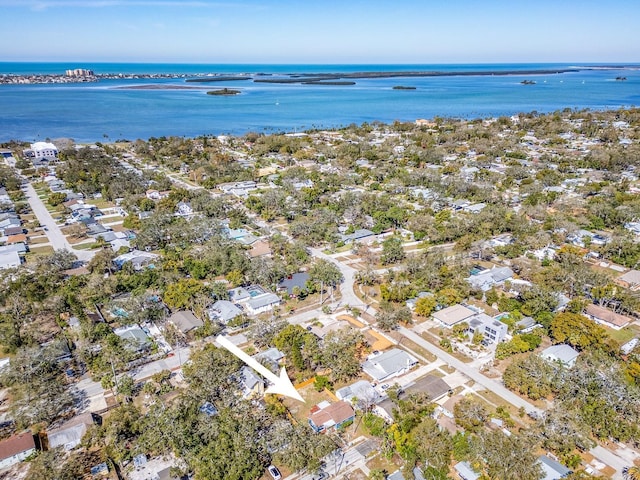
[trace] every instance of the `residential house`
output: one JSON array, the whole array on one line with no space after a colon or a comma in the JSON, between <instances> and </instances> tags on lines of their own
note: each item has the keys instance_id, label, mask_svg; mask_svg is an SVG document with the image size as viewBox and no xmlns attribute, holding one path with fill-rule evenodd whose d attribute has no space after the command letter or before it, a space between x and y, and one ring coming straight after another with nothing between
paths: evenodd
<instances>
[{"instance_id":1,"label":"residential house","mask_svg":"<svg viewBox=\"0 0 640 480\"><path fill-rule=\"evenodd\" d=\"M19 254L15 251L0 251L0 270L5 270L19 267L21 264L21 258Z\"/></svg>"},{"instance_id":2,"label":"residential house","mask_svg":"<svg viewBox=\"0 0 640 480\"><path fill-rule=\"evenodd\" d=\"M547 348L540 353L541 358L553 363L558 362L569 368L573 367L579 355L579 352L569 345L565 344L556 344L558 345L553 345Z\"/></svg>"},{"instance_id":3,"label":"residential house","mask_svg":"<svg viewBox=\"0 0 640 480\"><path fill-rule=\"evenodd\" d=\"M278 283L278 290L285 290L289 296L294 296L297 292L305 290L307 282L309 279L309 273L305 272L300 272L286 277Z\"/></svg>"},{"instance_id":4,"label":"residential house","mask_svg":"<svg viewBox=\"0 0 640 480\"><path fill-rule=\"evenodd\" d=\"M468 205L464 207L463 206L463 211L467 213L476 214L480 213L486 206L486 204L484 203L477 203L475 204Z\"/></svg>"},{"instance_id":5,"label":"residential house","mask_svg":"<svg viewBox=\"0 0 640 480\"><path fill-rule=\"evenodd\" d=\"M237 287L228 291L230 299L233 303L245 303L251 299L252 297L250 293L246 288L242 287Z\"/></svg>"},{"instance_id":6,"label":"residential house","mask_svg":"<svg viewBox=\"0 0 640 480\"><path fill-rule=\"evenodd\" d=\"M208 315L210 320L219 322L225 324L242 314L242 310L233 303L227 300L217 300L208 310Z\"/></svg>"},{"instance_id":7,"label":"residential house","mask_svg":"<svg viewBox=\"0 0 640 480\"><path fill-rule=\"evenodd\" d=\"M585 308L584 313L587 317L599 324L605 325L616 330L619 330L628 325L634 320L627 316L613 312L613 311L595 304L590 304Z\"/></svg>"},{"instance_id":8,"label":"residential house","mask_svg":"<svg viewBox=\"0 0 640 480\"><path fill-rule=\"evenodd\" d=\"M373 231L366 229L359 229L350 234L341 234L340 237L341 241L345 243L352 243L365 240L369 242L375 240L375 234Z\"/></svg>"},{"instance_id":9,"label":"residential house","mask_svg":"<svg viewBox=\"0 0 640 480\"><path fill-rule=\"evenodd\" d=\"M35 159L42 160L40 159L52 160L57 160L58 151L57 147L53 143L47 142L36 142L30 145L30 149Z\"/></svg>"},{"instance_id":10,"label":"residential house","mask_svg":"<svg viewBox=\"0 0 640 480\"><path fill-rule=\"evenodd\" d=\"M154 262L159 256L159 255L134 249L133 251L126 253L115 258L113 262L118 268L122 268L124 264L131 263L135 271L141 270L147 266L152 267Z\"/></svg>"},{"instance_id":11,"label":"residential house","mask_svg":"<svg viewBox=\"0 0 640 480\"><path fill-rule=\"evenodd\" d=\"M243 366L240 371L239 378L243 393L243 398L258 398L264 396L264 380L255 373L254 370L247 366Z\"/></svg>"},{"instance_id":12,"label":"residential house","mask_svg":"<svg viewBox=\"0 0 640 480\"><path fill-rule=\"evenodd\" d=\"M462 322L469 321L477 313L473 310L460 304L457 304L437 311L432 314L433 319L440 323L440 325L446 328L451 328L455 325Z\"/></svg>"},{"instance_id":13,"label":"residential house","mask_svg":"<svg viewBox=\"0 0 640 480\"><path fill-rule=\"evenodd\" d=\"M514 273L509 267L494 267L494 268L480 272L476 275L472 275L465 280L474 288L485 292L496 286L502 286L508 280L512 280Z\"/></svg>"},{"instance_id":14,"label":"residential house","mask_svg":"<svg viewBox=\"0 0 640 480\"><path fill-rule=\"evenodd\" d=\"M433 403L452 393L451 386L441 378L430 374L428 374L404 386L404 390L405 394L418 393L424 393L428 395L429 398Z\"/></svg>"},{"instance_id":15,"label":"residential house","mask_svg":"<svg viewBox=\"0 0 640 480\"><path fill-rule=\"evenodd\" d=\"M174 313L166 320L171 323L179 330L184 334L185 334L197 328L201 327L205 324L190 311L188 310L181 310Z\"/></svg>"},{"instance_id":16,"label":"residential house","mask_svg":"<svg viewBox=\"0 0 640 480\"><path fill-rule=\"evenodd\" d=\"M474 316L469 322L469 326L468 333L472 336L477 332L483 335L484 338L492 343L499 343L503 341L508 332L508 326L492 317L483 313L481 313Z\"/></svg>"},{"instance_id":17,"label":"residential house","mask_svg":"<svg viewBox=\"0 0 640 480\"><path fill-rule=\"evenodd\" d=\"M393 348L387 351L376 355L372 355L361 365L364 372L378 382L384 381L390 378L401 375L405 373L418 364L418 360L414 357L405 351L397 348Z\"/></svg>"},{"instance_id":18,"label":"residential house","mask_svg":"<svg viewBox=\"0 0 640 480\"><path fill-rule=\"evenodd\" d=\"M254 355L253 357L258 360L261 364L270 366L277 370L280 363L284 358L285 354L278 349L273 347Z\"/></svg>"},{"instance_id":19,"label":"residential house","mask_svg":"<svg viewBox=\"0 0 640 480\"><path fill-rule=\"evenodd\" d=\"M325 401L312 407L308 420L310 426L316 433L320 433L328 431L332 429L338 429L355 419L355 411L349 403L342 401L331 403Z\"/></svg>"},{"instance_id":20,"label":"residential house","mask_svg":"<svg viewBox=\"0 0 640 480\"><path fill-rule=\"evenodd\" d=\"M130 325L114 329L114 333L125 342L126 347L135 351L141 351L149 348L151 345L150 339L143 329L137 325Z\"/></svg>"},{"instance_id":21,"label":"residential house","mask_svg":"<svg viewBox=\"0 0 640 480\"><path fill-rule=\"evenodd\" d=\"M269 243L259 240L252 244L251 249L247 251L251 258L255 258L265 256L270 256L272 253Z\"/></svg>"},{"instance_id":22,"label":"residential house","mask_svg":"<svg viewBox=\"0 0 640 480\"><path fill-rule=\"evenodd\" d=\"M101 424L101 418L95 414L89 412L77 416L66 422L58 428L47 430L48 449L52 449L58 447L63 447L65 451L71 450L76 447L81 443L83 437L89 428L95 424Z\"/></svg>"},{"instance_id":23,"label":"residential house","mask_svg":"<svg viewBox=\"0 0 640 480\"><path fill-rule=\"evenodd\" d=\"M26 230L21 226L17 227L9 227L4 230L4 235L9 237L13 235L17 235L26 233Z\"/></svg>"},{"instance_id":24,"label":"residential house","mask_svg":"<svg viewBox=\"0 0 640 480\"><path fill-rule=\"evenodd\" d=\"M335 391L336 397L340 400L345 401L353 405L357 405L359 401L367 403L376 403L381 398L379 394L375 389L371 383L365 380L359 380L352 384L339 389Z\"/></svg>"},{"instance_id":25,"label":"residential house","mask_svg":"<svg viewBox=\"0 0 640 480\"><path fill-rule=\"evenodd\" d=\"M193 214L194 212L191 206L188 202L180 201L176 206L176 212L175 214L179 216L189 216Z\"/></svg>"},{"instance_id":26,"label":"residential house","mask_svg":"<svg viewBox=\"0 0 640 480\"><path fill-rule=\"evenodd\" d=\"M460 462L456 464L455 463L454 468L458 476L462 480L478 480L481 476L480 474L476 473L468 462Z\"/></svg>"},{"instance_id":27,"label":"residential house","mask_svg":"<svg viewBox=\"0 0 640 480\"><path fill-rule=\"evenodd\" d=\"M619 277L616 281L618 284L633 291L637 291L640 290L640 271L636 270L630 270L623 275Z\"/></svg>"},{"instance_id":28,"label":"residential house","mask_svg":"<svg viewBox=\"0 0 640 480\"><path fill-rule=\"evenodd\" d=\"M538 459L538 463L541 465L544 476L541 480L559 480L567 476L573 472L570 469L561 464L545 455L541 455Z\"/></svg>"},{"instance_id":29,"label":"residential house","mask_svg":"<svg viewBox=\"0 0 640 480\"><path fill-rule=\"evenodd\" d=\"M14 435L1 441L0 442L0 469L9 467L26 459L36 451L34 436L29 432L26 432Z\"/></svg>"},{"instance_id":30,"label":"residential house","mask_svg":"<svg viewBox=\"0 0 640 480\"><path fill-rule=\"evenodd\" d=\"M247 301L246 306L247 310L249 314L255 315L266 312L271 310L280 304L281 300L276 294L272 293L264 293L254 297Z\"/></svg>"}]
</instances>

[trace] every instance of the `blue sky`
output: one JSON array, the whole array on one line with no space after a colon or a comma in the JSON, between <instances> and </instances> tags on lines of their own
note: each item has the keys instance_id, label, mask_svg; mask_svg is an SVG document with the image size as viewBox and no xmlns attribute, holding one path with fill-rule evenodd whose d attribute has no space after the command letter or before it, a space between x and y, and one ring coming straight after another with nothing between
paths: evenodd
<instances>
[{"instance_id":1,"label":"blue sky","mask_svg":"<svg viewBox=\"0 0 640 480\"><path fill-rule=\"evenodd\" d=\"M623 0L540 0L536 1L508 0L370 0L366 1L304 0L245 1L173 0L0 0L2 35L0 42L0 61L82 61L214 63L416 63L573 62L640 62L640 2Z\"/></svg>"}]
</instances>

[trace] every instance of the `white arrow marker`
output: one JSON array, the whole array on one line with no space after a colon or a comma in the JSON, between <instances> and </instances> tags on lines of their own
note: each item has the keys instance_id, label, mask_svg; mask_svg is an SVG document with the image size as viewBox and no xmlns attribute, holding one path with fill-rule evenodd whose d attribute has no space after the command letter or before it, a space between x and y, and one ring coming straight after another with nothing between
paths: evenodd
<instances>
[{"instance_id":1,"label":"white arrow marker","mask_svg":"<svg viewBox=\"0 0 640 480\"><path fill-rule=\"evenodd\" d=\"M305 402L291 382L283 366L279 377L235 345L224 336L220 335L216 337L216 343L226 349L268 380L272 385L267 388L266 393L280 394L300 401Z\"/></svg>"}]
</instances>

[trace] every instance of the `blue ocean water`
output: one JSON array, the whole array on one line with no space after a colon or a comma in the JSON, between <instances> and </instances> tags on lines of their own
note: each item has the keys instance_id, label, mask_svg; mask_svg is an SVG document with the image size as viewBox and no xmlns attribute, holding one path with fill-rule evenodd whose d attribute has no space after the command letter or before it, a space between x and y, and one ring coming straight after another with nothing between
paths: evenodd
<instances>
[{"instance_id":1,"label":"blue ocean water","mask_svg":"<svg viewBox=\"0 0 640 480\"><path fill-rule=\"evenodd\" d=\"M231 81L206 84L186 83L181 79L106 80L95 83L28 85L0 85L0 142L15 139L30 141L69 136L79 142L109 141L167 135L191 137L206 134L242 134L248 132L298 131L311 128L329 128L375 121L389 122L448 116L469 118L498 116L532 111L549 112L566 108L604 109L640 105L640 70L635 68L581 70L558 74L526 75L408 77L355 79L356 85L342 86L255 83L251 81ZM261 65L34 63L0 63L0 74L62 73L69 68L88 68L100 73L182 73L186 74L217 73L223 74L260 73L279 75L294 73L333 73L387 71L492 72L519 70L559 70L578 65L559 64L439 65ZM152 84L194 86L203 88L184 90L131 90L117 87ZM228 97L206 95L206 91L225 87L241 90L242 94ZM392 90L395 85L414 86L415 90ZM522 80L535 80L536 85L521 85ZM627 81L615 81L618 76L625 76Z\"/></svg>"}]
</instances>

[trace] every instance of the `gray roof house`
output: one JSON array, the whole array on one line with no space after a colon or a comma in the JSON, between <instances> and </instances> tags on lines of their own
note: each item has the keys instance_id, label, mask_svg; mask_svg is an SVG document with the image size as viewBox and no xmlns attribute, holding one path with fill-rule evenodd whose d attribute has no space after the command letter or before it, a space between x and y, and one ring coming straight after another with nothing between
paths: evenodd
<instances>
[{"instance_id":1,"label":"gray roof house","mask_svg":"<svg viewBox=\"0 0 640 480\"><path fill-rule=\"evenodd\" d=\"M453 466L461 480L476 480L480 478L480 475L473 470L468 462L460 462Z\"/></svg>"},{"instance_id":2,"label":"gray roof house","mask_svg":"<svg viewBox=\"0 0 640 480\"><path fill-rule=\"evenodd\" d=\"M418 364L418 360L408 353L397 348L392 349L374 356L370 358L362 364L363 371L376 381L383 381L392 377L398 376L408 371L413 367Z\"/></svg>"},{"instance_id":3,"label":"gray roof house","mask_svg":"<svg viewBox=\"0 0 640 480\"><path fill-rule=\"evenodd\" d=\"M350 234L341 234L339 239L345 243L355 242L367 238L372 237L376 234L372 231L367 229L359 229Z\"/></svg>"},{"instance_id":4,"label":"gray roof house","mask_svg":"<svg viewBox=\"0 0 640 480\"><path fill-rule=\"evenodd\" d=\"M129 348L139 351L145 349L150 346L150 342L149 338L142 328L137 325L130 325L115 329L114 333L128 344Z\"/></svg>"},{"instance_id":5,"label":"gray roof house","mask_svg":"<svg viewBox=\"0 0 640 480\"><path fill-rule=\"evenodd\" d=\"M209 319L213 320L218 321L225 324L232 320L237 316L242 314L242 310L238 308L235 304L227 300L217 300L208 310Z\"/></svg>"},{"instance_id":6,"label":"gray roof house","mask_svg":"<svg viewBox=\"0 0 640 480\"><path fill-rule=\"evenodd\" d=\"M545 475L542 480L559 480L569 475L572 471L568 468L556 461L550 458L545 455L541 455L538 459L538 463L542 466L543 474Z\"/></svg>"},{"instance_id":7,"label":"gray roof house","mask_svg":"<svg viewBox=\"0 0 640 480\"><path fill-rule=\"evenodd\" d=\"M21 264L21 259L18 253L14 251L9 251L7 252L0 252L0 270L15 268L19 267Z\"/></svg>"},{"instance_id":8,"label":"gray roof house","mask_svg":"<svg viewBox=\"0 0 640 480\"><path fill-rule=\"evenodd\" d=\"M240 383L243 390L243 397L248 398L255 396L261 396L264 392L264 381L256 374L254 370L247 366L243 366L240 371L239 376Z\"/></svg>"},{"instance_id":9,"label":"gray roof house","mask_svg":"<svg viewBox=\"0 0 640 480\"><path fill-rule=\"evenodd\" d=\"M73 418L59 427L47 431L47 435L49 450L58 447L62 447L66 450L71 450L80 444L83 436L90 427L99 422L99 418L90 413L85 413Z\"/></svg>"},{"instance_id":10,"label":"gray roof house","mask_svg":"<svg viewBox=\"0 0 640 480\"><path fill-rule=\"evenodd\" d=\"M508 331L508 326L505 324L483 313L480 313L473 317L469 322L469 332L472 336L476 331L481 333L484 337L492 343L500 343L505 337Z\"/></svg>"},{"instance_id":11,"label":"gray roof house","mask_svg":"<svg viewBox=\"0 0 640 480\"><path fill-rule=\"evenodd\" d=\"M309 279L309 273L305 272L300 272L289 276L280 281L278 285L278 289L285 289L290 296L294 294L294 290L296 287L300 290L304 290L306 288L306 284Z\"/></svg>"},{"instance_id":12,"label":"gray roof house","mask_svg":"<svg viewBox=\"0 0 640 480\"><path fill-rule=\"evenodd\" d=\"M272 309L276 306L280 304L280 298L276 294L272 293L265 293L252 298L248 301L246 305L249 313L254 315L268 311Z\"/></svg>"},{"instance_id":13,"label":"gray roof house","mask_svg":"<svg viewBox=\"0 0 640 480\"><path fill-rule=\"evenodd\" d=\"M182 333L186 333L196 328L201 327L205 324L199 319L190 311L186 310L182 310L173 313L168 319L168 321L175 325Z\"/></svg>"},{"instance_id":14,"label":"gray roof house","mask_svg":"<svg viewBox=\"0 0 640 480\"><path fill-rule=\"evenodd\" d=\"M336 396L339 400L343 400L352 404L354 399L370 401L374 403L381 398L378 393L371 384L371 383L365 380L360 380L352 384L336 390Z\"/></svg>"},{"instance_id":15,"label":"gray roof house","mask_svg":"<svg viewBox=\"0 0 640 480\"><path fill-rule=\"evenodd\" d=\"M496 285L502 285L506 281L513 278L514 273L509 267L497 267L490 270L486 270L475 275L472 275L466 279L473 288L479 289L486 292Z\"/></svg>"},{"instance_id":16,"label":"gray roof house","mask_svg":"<svg viewBox=\"0 0 640 480\"><path fill-rule=\"evenodd\" d=\"M551 362L559 362L569 368L573 367L578 356L579 356L579 352L574 349L569 345L565 344L556 344L558 345L553 345L547 348L540 353L540 356L544 359Z\"/></svg>"},{"instance_id":17,"label":"gray roof house","mask_svg":"<svg viewBox=\"0 0 640 480\"><path fill-rule=\"evenodd\" d=\"M435 402L451 392L451 386L441 378L430 374L428 374L403 387L406 393L413 393L422 392L427 394L431 400Z\"/></svg>"},{"instance_id":18,"label":"gray roof house","mask_svg":"<svg viewBox=\"0 0 640 480\"><path fill-rule=\"evenodd\" d=\"M251 297L249 291L243 287L237 287L228 291L229 297L232 302L241 302L248 301Z\"/></svg>"}]
</instances>

